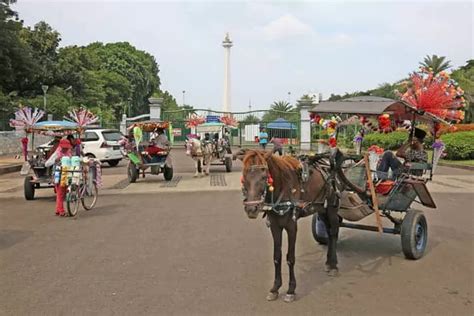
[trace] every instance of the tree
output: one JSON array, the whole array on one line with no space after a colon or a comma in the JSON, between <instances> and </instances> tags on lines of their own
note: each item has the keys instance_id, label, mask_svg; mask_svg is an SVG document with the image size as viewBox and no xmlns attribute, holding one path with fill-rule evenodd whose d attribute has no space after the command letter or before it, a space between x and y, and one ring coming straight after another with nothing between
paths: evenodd
<instances>
[{"instance_id":1,"label":"tree","mask_svg":"<svg viewBox=\"0 0 474 316\"><path fill-rule=\"evenodd\" d=\"M253 114L249 114L240 122L243 123L245 125L257 124L260 123L260 119L255 115Z\"/></svg>"},{"instance_id":2,"label":"tree","mask_svg":"<svg viewBox=\"0 0 474 316\"><path fill-rule=\"evenodd\" d=\"M20 39L30 48L32 56L35 62L35 67L34 71L37 75L23 88L27 91L33 91L33 94L41 93L41 85L44 84L50 85L54 84L54 80L56 71L57 57L57 49L61 40L60 35L57 31L53 30L51 26L45 22L42 21L34 25L33 30L30 27L24 28L20 31Z\"/></svg>"},{"instance_id":3,"label":"tree","mask_svg":"<svg viewBox=\"0 0 474 316\"><path fill-rule=\"evenodd\" d=\"M427 55L422 62L418 63L422 66L427 68L431 68L431 69L435 75L450 68L451 66L450 62L448 59L447 61L445 56L441 56L433 55L431 56Z\"/></svg>"},{"instance_id":4,"label":"tree","mask_svg":"<svg viewBox=\"0 0 474 316\"><path fill-rule=\"evenodd\" d=\"M466 64L453 72L451 75L452 79L456 80L461 88L464 90L464 95L467 104L465 110L465 116L464 123L469 123L473 122L474 118L474 60L468 60Z\"/></svg>"},{"instance_id":5,"label":"tree","mask_svg":"<svg viewBox=\"0 0 474 316\"><path fill-rule=\"evenodd\" d=\"M263 115L262 120L262 121L266 122L270 122L273 121L278 118L282 118L289 121L294 121L298 119L299 114L297 113L297 109L293 108L293 107L289 102L285 101L276 101L272 103L272 104L269 111Z\"/></svg>"}]
</instances>

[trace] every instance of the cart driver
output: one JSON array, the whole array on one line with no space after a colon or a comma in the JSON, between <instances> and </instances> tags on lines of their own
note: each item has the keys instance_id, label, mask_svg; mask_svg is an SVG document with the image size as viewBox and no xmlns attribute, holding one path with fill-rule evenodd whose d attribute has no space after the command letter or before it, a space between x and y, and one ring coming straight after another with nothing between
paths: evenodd
<instances>
[{"instance_id":1,"label":"cart driver","mask_svg":"<svg viewBox=\"0 0 474 316\"><path fill-rule=\"evenodd\" d=\"M165 133L164 134L164 129L160 128L156 129L156 135L153 137L155 145L160 148L162 149L166 149L170 146L169 141Z\"/></svg>"},{"instance_id":2,"label":"cart driver","mask_svg":"<svg viewBox=\"0 0 474 316\"><path fill-rule=\"evenodd\" d=\"M391 169L394 176L397 177L410 162L427 162L428 156L423 147L423 142L427 132L415 127L414 136L413 138L411 132L408 141L399 148L396 153L396 156L389 150L385 151L380 160L377 167L377 177L380 179L386 179L388 174L388 170ZM397 157L404 159L404 165ZM416 173L415 175L421 175L423 170L420 170L421 174Z\"/></svg>"}]
</instances>

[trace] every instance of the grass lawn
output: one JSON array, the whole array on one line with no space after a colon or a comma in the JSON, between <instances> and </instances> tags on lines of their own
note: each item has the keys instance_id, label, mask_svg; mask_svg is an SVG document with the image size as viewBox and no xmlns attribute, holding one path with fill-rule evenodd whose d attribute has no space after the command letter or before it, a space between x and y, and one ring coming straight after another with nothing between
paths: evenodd
<instances>
[{"instance_id":1,"label":"grass lawn","mask_svg":"<svg viewBox=\"0 0 474 316\"><path fill-rule=\"evenodd\" d=\"M446 160L442 159L440 162L447 164L457 165L468 166L473 166L474 168L474 160Z\"/></svg>"}]
</instances>

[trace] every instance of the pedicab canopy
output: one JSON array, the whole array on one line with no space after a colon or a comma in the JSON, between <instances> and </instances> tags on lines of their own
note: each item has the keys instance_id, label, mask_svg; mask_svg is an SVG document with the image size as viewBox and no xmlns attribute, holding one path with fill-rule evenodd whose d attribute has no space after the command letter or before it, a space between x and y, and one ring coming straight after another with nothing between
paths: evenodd
<instances>
[{"instance_id":1,"label":"pedicab canopy","mask_svg":"<svg viewBox=\"0 0 474 316\"><path fill-rule=\"evenodd\" d=\"M135 127L139 127L143 132L153 132L157 129L168 129L170 125L168 121L140 121L142 122L137 122L128 127L129 130L133 130Z\"/></svg>"}]
</instances>

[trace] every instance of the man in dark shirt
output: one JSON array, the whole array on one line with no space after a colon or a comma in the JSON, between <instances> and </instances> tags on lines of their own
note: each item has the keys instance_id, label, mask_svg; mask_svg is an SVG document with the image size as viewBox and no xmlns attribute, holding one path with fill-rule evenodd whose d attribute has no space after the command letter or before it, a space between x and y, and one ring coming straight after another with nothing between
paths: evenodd
<instances>
[{"instance_id":1,"label":"man in dark shirt","mask_svg":"<svg viewBox=\"0 0 474 316\"><path fill-rule=\"evenodd\" d=\"M390 151L385 151L380 160L377 167L377 177L380 179L386 179L388 174L389 169L391 169L394 176L398 176L403 170L404 164L398 159L395 157L403 158L405 160L405 164L412 162L428 162L428 156L426 152L423 147L423 142L426 135L426 132L420 129L416 128L415 129L413 138L411 134L410 135L408 142L401 146L396 152L396 156Z\"/></svg>"},{"instance_id":2,"label":"man in dark shirt","mask_svg":"<svg viewBox=\"0 0 474 316\"><path fill-rule=\"evenodd\" d=\"M276 137L272 137L270 141L270 143L273 143L273 152L271 153L275 154L277 151L281 157L283 154L283 150L282 141L281 139Z\"/></svg>"}]
</instances>

